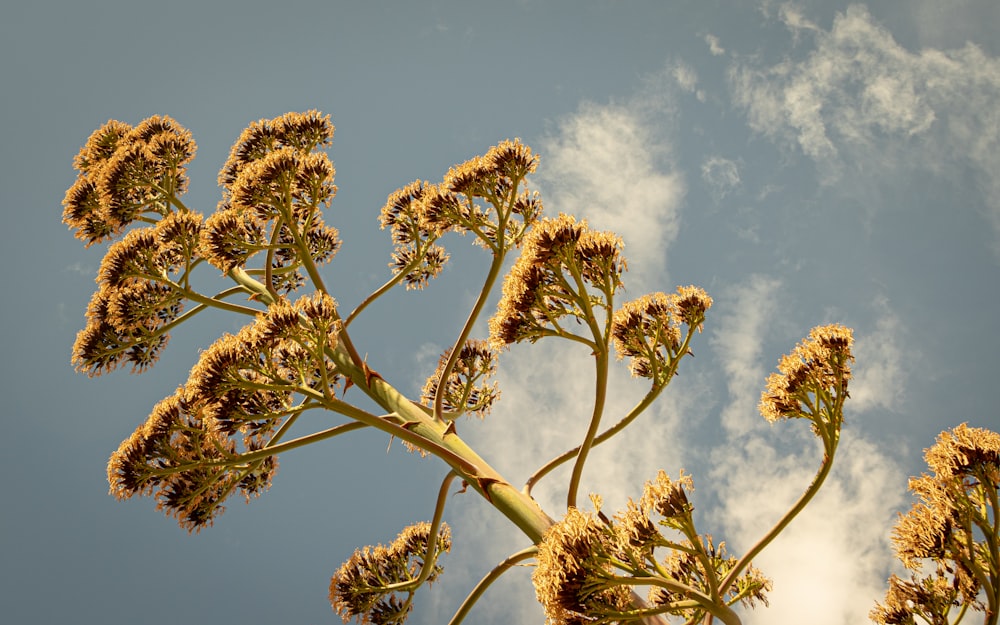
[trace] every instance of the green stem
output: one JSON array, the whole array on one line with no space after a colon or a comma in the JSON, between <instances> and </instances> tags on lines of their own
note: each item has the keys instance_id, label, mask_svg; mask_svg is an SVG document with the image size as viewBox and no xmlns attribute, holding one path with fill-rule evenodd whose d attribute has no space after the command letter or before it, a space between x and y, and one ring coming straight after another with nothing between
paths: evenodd
<instances>
[{"instance_id":1,"label":"green stem","mask_svg":"<svg viewBox=\"0 0 1000 625\"><path fill-rule=\"evenodd\" d=\"M443 421L443 400L448 378L453 370L458 359L462 348L470 335L473 327L491 292L502 267L505 255L502 251L495 254L481 291L452 349L447 362L442 372L435 395L434 404L434 416L436 420Z\"/></svg>"},{"instance_id":2,"label":"green stem","mask_svg":"<svg viewBox=\"0 0 1000 625\"><path fill-rule=\"evenodd\" d=\"M419 574L416 579L386 586L384 590L392 592L416 589L425 582L432 572L437 560L436 548L439 530L441 524L449 487L451 483L458 474L453 469L446 476L442 482L436 502L434 514L431 522L426 549L426 554Z\"/></svg>"},{"instance_id":3,"label":"green stem","mask_svg":"<svg viewBox=\"0 0 1000 625\"><path fill-rule=\"evenodd\" d=\"M613 437L629 425L647 408L653 403L665 386L654 386L638 404L632 408L626 416L613 426L595 437L591 447L594 447ZM579 445L549 461L528 478L523 489L525 494L529 494L536 483L553 470L571 459L576 458L583 445Z\"/></svg>"},{"instance_id":4,"label":"green stem","mask_svg":"<svg viewBox=\"0 0 1000 625\"><path fill-rule=\"evenodd\" d=\"M348 316L343 323L345 328L365 309L373 302L401 282L409 272L416 268L421 262L421 257L417 256L416 258L377 289L365 298Z\"/></svg>"},{"instance_id":5,"label":"green stem","mask_svg":"<svg viewBox=\"0 0 1000 625\"><path fill-rule=\"evenodd\" d=\"M735 611L723 604L717 603L710 597L693 587L670 578L656 577L630 577L628 578L615 578L609 582L614 585L627 585L631 586L638 585L663 587L689 598L688 601L682 602L658 608L653 611L647 612L639 608L643 612L651 615L659 614L676 607L700 607L721 620L727 625L742 625L741 621Z\"/></svg>"},{"instance_id":6,"label":"green stem","mask_svg":"<svg viewBox=\"0 0 1000 625\"><path fill-rule=\"evenodd\" d=\"M485 576L479 582L463 601L458 610L448 623L448 625L460 625L475 604L493 582L500 578L504 573L519 563L535 556L537 552L537 547L533 546L512 554L498 564Z\"/></svg>"},{"instance_id":7,"label":"green stem","mask_svg":"<svg viewBox=\"0 0 1000 625\"><path fill-rule=\"evenodd\" d=\"M334 361L339 371L386 411L398 415L404 425L399 427L383 419L369 420L368 413L343 402L337 403L359 412L359 420L407 441L438 456L458 472L469 485L506 516L534 542L539 542L547 528L554 522L531 497L518 491L460 438L444 424L434 421L421 406L406 397L368 368L346 340L342 340L337 349L328 350L328 354ZM264 286L238 267L228 272L234 280L260 296L264 303L270 304L272 299ZM346 338L347 334L342 329L341 336Z\"/></svg>"},{"instance_id":8,"label":"green stem","mask_svg":"<svg viewBox=\"0 0 1000 625\"><path fill-rule=\"evenodd\" d=\"M573 468L567 496L567 507L576 507L579 487L585 462L594 443L599 427L605 404L607 392L607 383L609 364L609 356L606 349L596 354L596 384L594 405L591 420L583 442L579 448Z\"/></svg>"},{"instance_id":9,"label":"green stem","mask_svg":"<svg viewBox=\"0 0 1000 625\"><path fill-rule=\"evenodd\" d=\"M808 504L820 488L832 469L834 456L837 446L835 437L829 437L829 433L819 429L823 433L825 451L822 464L818 472L801 497L769 531L739 560L722 581L719 586L720 595L724 594L742 572L759 553L771 543Z\"/></svg>"}]
</instances>

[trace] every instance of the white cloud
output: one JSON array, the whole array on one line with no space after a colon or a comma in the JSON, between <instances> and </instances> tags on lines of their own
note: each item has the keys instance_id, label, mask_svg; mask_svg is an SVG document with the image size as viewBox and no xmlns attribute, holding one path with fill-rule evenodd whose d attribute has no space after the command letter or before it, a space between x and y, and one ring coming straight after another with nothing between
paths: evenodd
<instances>
[{"instance_id":1,"label":"white cloud","mask_svg":"<svg viewBox=\"0 0 1000 625\"><path fill-rule=\"evenodd\" d=\"M677 84L685 91L690 92L694 92L698 82L698 76L694 69L689 65L677 62L675 65L672 72Z\"/></svg>"},{"instance_id":2,"label":"white cloud","mask_svg":"<svg viewBox=\"0 0 1000 625\"><path fill-rule=\"evenodd\" d=\"M740 167L739 162L719 156L712 156L705 159L701 166L701 173L702 179L708 186L710 192L715 200L719 201L740 186L741 182Z\"/></svg>"},{"instance_id":3,"label":"white cloud","mask_svg":"<svg viewBox=\"0 0 1000 625\"><path fill-rule=\"evenodd\" d=\"M732 289L717 300L716 308L720 309L715 313L710 343L725 372L730 402L723 410L721 420L726 432L734 435L748 430L751 424L756 422L757 406L759 396L767 371L760 360L764 334L773 324L778 311L776 296L782 284L775 279L761 275L754 275L749 277L745 284Z\"/></svg>"},{"instance_id":4,"label":"white cloud","mask_svg":"<svg viewBox=\"0 0 1000 625\"><path fill-rule=\"evenodd\" d=\"M905 329L901 320L890 308L887 299L881 298L875 302L880 315L872 332L865 334L856 335L855 354L857 361L851 386L850 410L860 412L873 409L898 410L905 395L908 369L906 362L915 360L918 355L910 353L912 349L904 346Z\"/></svg>"},{"instance_id":5,"label":"white cloud","mask_svg":"<svg viewBox=\"0 0 1000 625\"><path fill-rule=\"evenodd\" d=\"M542 196L549 214L564 212L587 218L593 228L616 231L624 239L630 272L626 280L629 288L649 290L661 287L667 249L678 233L680 207L685 194L684 176L672 167L669 143L666 137L658 136L653 128L671 125L669 120L656 119L665 112L653 102L640 98L628 104L601 106L585 103L578 112L558 123L558 132L543 142L542 159L538 174Z\"/></svg>"},{"instance_id":6,"label":"white cloud","mask_svg":"<svg viewBox=\"0 0 1000 625\"><path fill-rule=\"evenodd\" d=\"M709 47L710 53L714 56L719 56L725 54L725 48L720 45L720 40L717 36L710 34L706 34L703 39Z\"/></svg>"},{"instance_id":7,"label":"white cloud","mask_svg":"<svg viewBox=\"0 0 1000 625\"><path fill-rule=\"evenodd\" d=\"M811 37L815 47L806 55L767 66L738 60L728 72L734 103L745 111L750 128L784 145L793 146L815 162L822 183L833 185L848 175L884 180L891 173L926 176L928 172L945 176L959 186L967 186L963 178L970 169L982 196L982 212L997 234L997 250L1000 254L1000 182L994 174L1000 169L1000 119L995 110L1000 96L1000 60L971 43L949 50L927 48L914 52L900 45L889 30L875 22L865 7L853 4L836 17L829 31L819 28L790 3L779 10L779 16L796 38ZM846 185L843 191L850 195L853 185Z\"/></svg>"},{"instance_id":8,"label":"white cloud","mask_svg":"<svg viewBox=\"0 0 1000 625\"><path fill-rule=\"evenodd\" d=\"M773 591L768 595L771 606L748 613L744 621L747 625L800 622L806 613L811 624L830 625L865 622L867 613L883 595L892 558L888 538L896 509L902 504L905 480L895 461L882 455L878 448L849 429L844 432L835 467L820 492L792 522L755 560L755 565L774 581ZM805 423L776 423L775 429L800 428L802 435L794 438L804 451L797 453L780 452L762 436L755 436L743 442L744 453L729 454L715 473L722 485L719 494L723 509L718 516L724 520L729 544L740 554L760 539L783 515L806 489L823 456Z\"/></svg>"}]
</instances>

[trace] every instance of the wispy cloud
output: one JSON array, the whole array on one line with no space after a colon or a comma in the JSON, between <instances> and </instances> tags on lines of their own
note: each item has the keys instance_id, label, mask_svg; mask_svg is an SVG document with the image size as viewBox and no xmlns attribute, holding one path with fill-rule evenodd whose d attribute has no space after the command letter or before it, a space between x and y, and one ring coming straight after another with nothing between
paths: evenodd
<instances>
[{"instance_id":1,"label":"wispy cloud","mask_svg":"<svg viewBox=\"0 0 1000 625\"><path fill-rule=\"evenodd\" d=\"M724 298L730 304L718 306L722 309L716 312L710 343L725 372L730 402L723 410L721 417L722 425L729 434L736 435L745 433L756 420L755 414L762 382L766 376L761 353L766 330L773 325L778 309L776 296L781 285L779 281L764 275L753 275L742 285L732 288Z\"/></svg>"},{"instance_id":2,"label":"wispy cloud","mask_svg":"<svg viewBox=\"0 0 1000 625\"><path fill-rule=\"evenodd\" d=\"M773 65L738 60L728 72L734 103L746 113L750 128L786 146L795 147L816 163L821 182L832 186L849 174L882 177L896 173L945 175L963 187L962 172L971 169L982 198L984 215L997 234L997 250L1000 254L1000 182L994 174L1000 167L1000 118L995 115L995 104L1000 98L1000 60L971 43L951 50L928 48L912 52L897 42L890 31L876 22L865 7L854 4L836 17L829 31L818 27L793 4L783 4L777 14L796 39L813 42L812 52L793 60L787 59Z\"/></svg>"},{"instance_id":3,"label":"wispy cloud","mask_svg":"<svg viewBox=\"0 0 1000 625\"><path fill-rule=\"evenodd\" d=\"M720 56L725 54L726 50L721 44L720 40L717 36L710 34L706 34L703 39L709 47L710 53L714 56Z\"/></svg>"},{"instance_id":4,"label":"wispy cloud","mask_svg":"<svg viewBox=\"0 0 1000 625\"><path fill-rule=\"evenodd\" d=\"M599 105L585 102L576 113L560 121L555 132L542 142L543 160L538 173L544 201L550 214L561 211L587 218L593 227L615 231L623 237L630 265L629 284L642 284L642 288L656 288L665 267L666 251L677 235L679 227L679 212L686 190L684 177L673 165L669 133L673 123L672 111L663 107L663 93L651 97L640 96L625 104Z\"/></svg>"},{"instance_id":5,"label":"wispy cloud","mask_svg":"<svg viewBox=\"0 0 1000 625\"><path fill-rule=\"evenodd\" d=\"M716 201L720 201L739 187L741 183L740 164L736 161L716 155L705 159L701 166L701 175L702 179L708 187L711 195Z\"/></svg>"},{"instance_id":6,"label":"wispy cloud","mask_svg":"<svg viewBox=\"0 0 1000 625\"><path fill-rule=\"evenodd\" d=\"M855 354L858 362L851 385L851 410L861 412L874 409L899 410L901 402L906 395L906 387L909 370L906 363L916 361L919 356L909 342L905 341L905 328L901 319L893 312L885 298L879 298L875 304L878 316L874 330L856 337Z\"/></svg>"}]
</instances>

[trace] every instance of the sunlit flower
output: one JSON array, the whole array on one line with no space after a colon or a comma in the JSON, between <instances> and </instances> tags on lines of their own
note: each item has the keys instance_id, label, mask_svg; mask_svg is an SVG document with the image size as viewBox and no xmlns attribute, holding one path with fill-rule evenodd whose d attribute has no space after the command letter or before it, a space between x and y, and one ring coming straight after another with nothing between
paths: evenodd
<instances>
[{"instance_id":1,"label":"sunlit flower","mask_svg":"<svg viewBox=\"0 0 1000 625\"><path fill-rule=\"evenodd\" d=\"M505 278L497 313L490 320L490 343L497 349L522 340L535 340L554 331L550 328L562 317L572 315L585 322L585 308L595 305L607 307L609 297L621 287L621 274L625 269L625 262L621 254L622 240L614 233L591 231L585 221L578 223L572 216L561 214L557 219L540 219L524 238L522 253ZM586 287L596 290L596 294L589 292Z\"/></svg>"},{"instance_id":2,"label":"sunlit flower","mask_svg":"<svg viewBox=\"0 0 1000 625\"><path fill-rule=\"evenodd\" d=\"M499 394L496 383L490 384L484 381L496 373L496 358L486 341L469 340L461 349L457 360L449 375L447 384L443 390L443 409L447 412L472 413L482 417L490 411ZM433 407L443 371L453 351L449 348L440 358L435 373L428 378L422 390L421 399L424 406Z\"/></svg>"},{"instance_id":3,"label":"sunlit flower","mask_svg":"<svg viewBox=\"0 0 1000 625\"><path fill-rule=\"evenodd\" d=\"M182 389L156 405L144 424L122 443L109 460L108 477L112 494L121 499L139 495L155 495L157 506L176 518L183 528L194 531L211 524L224 509L223 502L232 492L241 491L248 499L266 489L277 467L277 461L271 457L254 463L252 468L229 467L222 463L237 457L236 445L223 434L208 427L197 404L191 404Z\"/></svg>"},{"instance_id":4,"label":"sunlit flower","mask_svg":"<svg viewBox=\"0 0 1000 625\"><path fill-rule=\"evenodd\" d=\"M250 123L231 148L230 154L219 175L219 184L228 192L230 187L236 180L242 170L247 164L261 159L270 153L283 147L291 148L301 154L305 154L317 149L329 146L334 134L334 126L330 123L329 116L323 116L317 111L311 110L304 113L291 112L274 119L267 120L263 119Z\"/></svg>"},{"instance_id":5,"label":"sunlit flower","mask_svg":"<svg viewBox=\"0 0 1000 625\"><path fill-rule=\"evenodd\" d=\"M532 578L538 600L543 605L549 625L594 621L602 617L631 609L628 586L613 583L615 575L607 557L619 550L605 526L593 516L571 506L564 518L549 528L538 548L537 566Z\"/></svg>"},{"instance_id":6,"label":"sunlit flower","mask_svg":"<svg viewBox=\"0 0 1000 625\"><path fill-rule=\"evenodd\" d=\"M370 546L359 549L332 576L329 587L329 598L333 609L346 622L353 617L361 622L379 625L401 625L412 609L412 599L416 585L394 590L388 587L393 584L415 583L428 557L434 562L426 582L434 582L443 570L437 562L439 555L450 550L451 545L450 530L446 524L440 525L433 549L433 553L429 553L431 524L419 523L404 529L390 546Z\"/></svg>"},{"instance_id":7,"label":"sunlit flower","mask_svg":"<svg viewBox=\"0 0 1000 625\"><path fill-rule=\"evenodd\" d=\"M839 426L839 405L847 396L847 388L851 373L853 334L849 328L835 324L813 328L809 336L797 345L793 352L781 358L778 368L779 372L770 375L759 406L761 414L770 422L783 418L798 418L819 419Z\"/></svg>"}]
</instances>

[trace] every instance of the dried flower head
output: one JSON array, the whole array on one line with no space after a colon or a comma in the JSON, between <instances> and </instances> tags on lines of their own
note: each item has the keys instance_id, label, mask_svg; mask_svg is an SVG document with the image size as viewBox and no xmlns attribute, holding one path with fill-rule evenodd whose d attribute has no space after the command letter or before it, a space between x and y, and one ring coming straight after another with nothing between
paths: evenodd
<instances>
[{"instance_id":1,"label":"dried flower head","mask_svg":"<svg viewBox=\"0 0 1000 625\"><path fill-rule=\"evenodd\" d=\"M937 565L936 577L913 577L911 582L890 581L890 588L885 607L878 606L872 615L888 619L901 610L901 597L907 598L905 606L919 614L946 614L949 607L961 603L979 610L986 609L981 600L981 592L985 589L988 605L1000 605L1000 580L998 576L996 539L997 495L1000 490L1000 434L981 428L969 428L965 423L949 431L942 432L933 446L926 451L925 458L933 473L910 479L909 488L919 498L907 513L900 516L894 528L892 537L896 553L904 565L915 571L924 570L929 562ZM939 579L948 578L947 590Z\"/></svg>"},{"instance_id":2,"label":"dried flower head","mask_svg":"<svg viewBox=\"0 0 1000 625\"><path fill-rule=\"evenodd\" d=\"M548 625L557 625L584 622L613 622L618 620L617 615L631 608L629 587L618 582L609 558L619 551L615 532L610 530L592 515L571 506L565 517L547 530L539 546L536 569L532 577L537 597L545 610Z\"/></svg>"},{"instance_id":3,"label":"dried flower head","mask_svg":"<svg viewBox=\"0 0 1000 625\"><path fill-rule=\"evenodd\" d=\"M517 140L504 141L491 148L485 155L475 157L450 169L443 179L440 206L433 209L439 221L447 223L454 229L475 234L479 245L495 251L508 250L519 244L524 234L538 218L542 209L537 194L529 193L522 185L524 178L536 169L538 160L529 147ZM486 200L484 205L476 200Z\"/></svg>"},{"instance_id":4,"label":"dried flower head","mask_svg":"<svg viewBox=\"0 0 1000 625\"><path fill-rule=\"evenodd\" d=\"M631 358L630 370L634 376L652 378L657 385L665 385L669 380L675 361L687 353L686 349L681 353L682 340L679 324L684 323L689 326L689 333L702 327L707 309L711 306L713 300L699 287L678 287L678 293L669 295L659 292L645 295L638 299L625 303L612 317L612 336L619 359L627 356Z\"/></svg>"},{"instance_id":5,"label":"dried flower head","mask_svg":"<svg viewBox=\"0 0 1000 625\"><path fill-rule=\"evenodd\" d=\"M390 265L396 275L403 275L407 289L423 289L429 280L440 274L449 257L445 249L434 243L445 232L451 228L448 218L440 211L447 202L456 202L455 198L438 187L422 181L416 181L390 194L379 215L380 228L391 228L392 238L395 248Z\"/></svg>"},{"instance_id":6,"label":"dried flower head","mask_svg":"<svg viewBox=\"0 0 1000 625\"><path fill-rule=\"evenodd\" d=\"M123 442L109 460L108 475L111 493L119 499L140 495L155 495L158 507L176 518L181 526L190 531L196 531L209 524L224 510L223 501L235 492L240 491L248 498L259 494L268 487L277 467L276 458L268 457L254 462L249 466L239 466L236 445L226 437L209 426L197 405L188 401L183 390L178 388L178 392L156 405L145 423Z\"/></svg>"},{"instance_id":7,"label":"dried flower head","mask_svg":"<svg viewBox=\"0 0 1000 625\"><path fill-rule=\"evenodd\" d=\"M949 431L942 432L933 446L926 450L925 457L928 465L939 479L958 480L968 477L976 479L988 488L994 489L1000 488L1000 434L983 428L970 428L964 423Z\"/></svg>"},{"instance_id":8,"label":"dried flower head","mask_svg":"<svg viewBox=\"0 0 1000 625\"><path fill-rule=\"evenodd\" d=\"M759 406L761 414L770 422L785 418L806 418L813 421L814 430L824 423L839 428L843 401L848 397L847 388L851 373L853 335L851 329L834 324L812 328L808 337L798 344L791 353L782 357L778 367L779 373L770 374Z\"/></svg>"},{"instance_id":9,"label":"dried flower head","mask_svg":"<svg viewBox=\"0 0 1000 625\"><path fill-rule=\"evenodd\" d=\"M73 161L79 175L64 197L63 221L76 232L75 236L86 241L87 246L116 236L146 212L160 218L172 211L172 202L187 190L186 167L195 155L196 147L190 133L168 117L155 116L145 120L134 128L124 123L112 120L94 132Z\"/></svg>"},{"instance_id":10,"label":"dried flower head","mask_svg":"<svg viewBox=\"0 0 1000 625\"><path fill-rule=\"evenodd\" d=\"M464 413L469 413L484 417L491 409L499 394L497 383L490 384L486 381L496 373L496 358L486 341L468 340L461 349L443 390L443 409L455 416ZM440 358L435 373L428 378L422 390L421 401L427 407L433 406L444 369L453 351L449 348Z\"/></svg>"},{"instance_id":11,"label":"dried flower head","mask_svg":"<svg viewBox=\"0 0 1000 625\"><path fill-rule=\"evenodd\" d=\"M666 525L679 529L679 524L689 522L694 507L689 503L686 493L694 490L692 478L681 470L679 477L676 481L671 480L667 474L661 470L653 481L646 481L640 504L641 508L645 514L656 513L663 517Z\"/></svg>"},{"instance_id":12,"label":"dried flower head","mask_svg":"<svg viewBox=\"0 0 1000 625\"><path fill-rule=\"evenodd\" d=\"M589 309L596 306L608 309L612 295L621 287L621 276L627 265L621 254L622 240L614 233L591 231L585 221L578 223L572 216L561 214L557 219L540 219L524 239L522 252L505 279L497 312L490 320L490 343L496 349L523 340L533 341L545 335L559 333L552 329L563 316L571 315L586 323Z\"/></svg>"},{"instance_id":13,"label":"dried flower head","mask_svg":"<svg viewBox=\"0 0 1000 625\"><path fill-rule=\"evenodd\" d=\"M86 327L77 333L72 352L72 362L78 371L83 371L93 377L115 369L124 362L132 363L132 372L143 372L156 362L169 339L166 328L182 311L180 299L173 292L145 283L140 283L129 287L118 289L102 286L94 293L88 306Z\"/></svg>"},{"instance_id":14,"label":"dried flower head","mask_svg":"<svg viewBox=\"0 0 1000 625\"><path fill-rule=\"evenodd\" d=\"M443 570L437 561L440 554L449 551L451 546L450 530L446 524L442 524L432 545L430 539L431 524L419 523L404 529L390 546L369 546L357 550L332 576L329 587L329 598L333 609L346 622L353 617L363 623L378 625L401 625L412 609L412 601L420 574L426 560L430 558L432 568L426 582L434 582Z\"/></svg>"},{"instance_id":15,"label":"dried flower head","mask_svg":"<svg viewBox=\"0 0 1000 625\"><path fill-rule=\"evenodd\" d=\"M885 605L878 604L868 615L873 622L883 625L908 625L917 623L915 616L921 617L921 622L946 625L950 622L948 615L952 608L961 605L956 588L944 571L939 569L934 575L919 579L913 577L909 580L903 580L893 574L889 579L889 588L886 594Z\"/></svg>"},{"instance_id":16,"label":"dried flower head","mask_svg":"<svg viewBox=\"0 0 1000 625\"><path fill-rule=\"evenodd\" d=\"M231 148L230 154L219 175L219 185L225 188L224 194L228 195L230 188L246 165L263 158L273 151L287 147L301 154L305 154L330 145L334 134L334 127L330 122L329 116L323 116L317 111L311 110L304 113L291 112L269 120L263 119L250 123Z\"/></svg>"}]
</instances>

